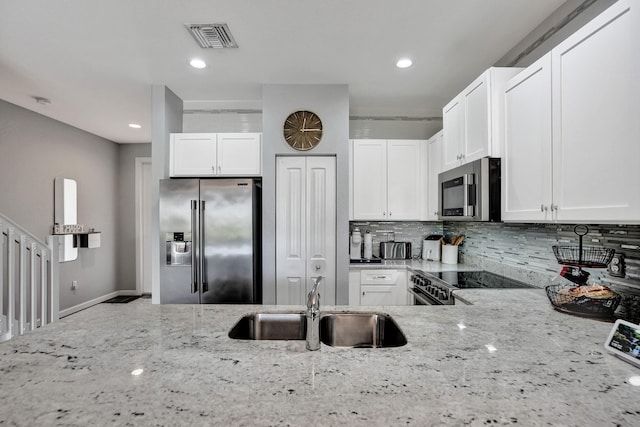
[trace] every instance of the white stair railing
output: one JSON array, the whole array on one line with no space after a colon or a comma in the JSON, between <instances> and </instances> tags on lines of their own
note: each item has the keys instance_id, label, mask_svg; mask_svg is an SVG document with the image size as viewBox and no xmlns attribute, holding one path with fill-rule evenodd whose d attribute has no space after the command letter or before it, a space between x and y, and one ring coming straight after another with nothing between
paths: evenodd
<instances>
[{"instance_id":1,"label":"white stair railing","mask_svg":"<svg viewBox=\"0 0 640 427\"><path fill-rule=\"evenodd\" d=\"M49 236L46 243L41 241L6 217L0 214L0 283L2 291L0 295L0 343L58 319L59 303L57 272L57 248L54 244L53 236Z\"/></svg>"}]
</instances>

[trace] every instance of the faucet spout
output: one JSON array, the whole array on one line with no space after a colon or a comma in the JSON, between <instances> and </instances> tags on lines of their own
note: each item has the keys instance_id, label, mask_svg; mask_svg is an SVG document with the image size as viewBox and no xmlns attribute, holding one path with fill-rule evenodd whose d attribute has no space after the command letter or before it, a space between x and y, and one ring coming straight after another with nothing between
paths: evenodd
<instances>
[{"instance_id":1,"label":"faucet spout","mask_svg":"<svg viewBox=\"0 0 640 427\"><path fill-rule=\"evenodd\" d=\"M306 349L314 351L320 349L320 295L318 292L318 286L323 277L319 276L315 279L313 289L308 293L306 318L307 322L306 341Z\"/></svg>"}]
</instances>

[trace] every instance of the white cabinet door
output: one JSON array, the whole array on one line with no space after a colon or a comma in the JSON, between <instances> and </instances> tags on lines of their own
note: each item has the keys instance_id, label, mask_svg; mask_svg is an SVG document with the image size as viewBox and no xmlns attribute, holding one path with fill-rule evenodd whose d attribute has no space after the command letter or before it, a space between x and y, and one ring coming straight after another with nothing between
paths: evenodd
<instances>
[{"instance_id":1,"label":"white cabinet door","mask_svg":"<svg viewBox=\"0 0 640 427\"><path fill-rule=\"evenodd\" d=\"M505 142L502 165L502 198L503 204L502 219L506 221L531 220L547 221L552 219L551 167L552 163L551 152L552 143L551 126L551 57L549 53L509 81L505 94L506 125L505 130Z\"/></svg>"},{"instance_id":2,"label":"white cabinet door","mask_svg":"<svg viewBox=\"0 0 640 427\"><path fill-rule=\"evenodd\" d=\"M222 175L248 176L261 174L261 161L262 157L261 134L257 133L225 133L217 135L217 160L218 158L217 172Z\"/></svg>"},{"instance_id":3,"label":"white cabinet door","mask_svg":"<svg viewBox=\"0 0 640 427\"><path fill-rule=\"evenodd\" d=\"M431 137L428 142L428 167L427 196L426 221L438 221L439 199L438 175L442 170L443 130Z\"/></svg>"},{"instance_id":4,"label":"white cabinet door","mask_svg":"<svg viewBox=\"0 0 640 427\"><path fill-rule=\"evenodd\" d=\"M504 109L504 90L507 81L523 69L522 68L508 67L491 67L469 85L455 98L443 108L444 145L443 150L443 171L449 170L456 166L474 161L487 156L500 157L503 143Z\"/></svg>"},{"instance_id":5,"label":"white cabinet door","mask_svg":"<svg viewBox=\"0 0 640 427\"><path fill-rule=\"evenodd\" d=\"M180 133L180 134L170 134L170 176L182 177L216 176L217 155L216 148L216 134L206 133Z\"/></svg>"},{"instance_id":6,"label":"white cabinet door","mask_svg":"<svg viewBox=\"0 0 640 427\"><path fill-rule=\"evenodd\" d=\"M315 278L320 275L324 277L319 288L323 304L330 305L335 304L335 283L336 213L336 176L335 157L277 157L276 189L276 304L305 304L307 295Z\"/></svg>"},{"instance_id":7,"label":"white cabinet door","mask_svg":"<svg viewBox=\"0 0 640 427\"><path fill-rule=\"evenodd\" d=\"M554 119L553 126L553 196L557 206L557 221L640 221L640 192L636 189L640 179L640 156L638 102L640 95L640 55L640 5L635 1L620 0L552 50Z\"/></svg>"},{"instance_id":8,"label":"white cabinet door","mask_svg":"<svg viewBox=\"0 0 640 427\"><path fill-rule=\"evenodd\" d=\"M463 151L464 137L464 104L462 96L458 96L443 108L443 130L444 134L442 171L449 170L461 164L461 155Z\"/></svg>"},{"instance_id":9,"label":"white cabinet door","mask_svg":"<svg viewBox=\"0 0 640 427\"><path fill-rule=\"evenodd\" d=\"M396 295L396 286L361 286L361 291L360 304L364 306L396 305L397 296Z\"/></svg>"},{"instance_id":10,"label":"white cabinet door","mask_svg":"<svg viewBox=\"0 0 640 427\"><path fill-rule=\"evenodd\" d=\"M363 220L374 220L387 219L387 171L386 140L353 140L352 174L353 186L353 213L354 219Z\"/></svg>"},{"instance_id":11,"label":"white cabinet door","mask_svg":"<svg viewBox=\"0 0 640 427\"><path fill-rule=\"evenodd\" d=\"M407 305L407 288L406 271L400 270L373 269L375 270L360 270L360 301L361 305Z\"/></svg>"},{"instance_id":12,"label":"white cabinet door","mask_svg":"<svg viewBox=\"0 0 640 427\"><path fill-rule=\"evenodd\" d=\"M420 216L420 145L425 141L411 140L388 140L387 145L387 219L392 220L419 220Z\"/></svg>"},{"instance_id":13,"label":"white cabinet door","mask_svg":"<svg viewBox=\"0 0 640 427\"><path fill-rule=\"evenodd\" d=\"M465 109L464 116L464 148L461 154L463 164L469 162L491 155L490 148L491 148L490 121L491 116L489 107L490 95L490 73L488 70L470 84L463 92L463 101Z\"/></svg>"}]
</instances>

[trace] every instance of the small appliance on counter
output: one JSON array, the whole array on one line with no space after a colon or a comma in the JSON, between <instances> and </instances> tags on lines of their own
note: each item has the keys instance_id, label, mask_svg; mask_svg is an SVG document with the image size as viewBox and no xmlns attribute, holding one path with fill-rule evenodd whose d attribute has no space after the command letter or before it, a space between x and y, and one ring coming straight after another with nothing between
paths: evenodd
<instances>
[{"instance_id":1,"label":"small appliance on counter","mask_svg":"<svg viewBox=\"0 0 640 427\"><path fill-rule=\"evenodd\" d=\"M422 260L435 261L440 261L441 257L441 240L443 235L428 235L423 241L422 254Z\"/></svg>"},{"instance_id":2,"label":"small appliance on counter","mask_svg":"<svg viewBox=\"0 0 640 427\"><path fill-rule=\"evenodd\" d=\"M380 242L380 258L385 259L411 259L412 255L411 244L410 242Z\"/></svg>"},{"instance_id":3,"label":"small appliance on counter","mask_svg":"<svg viewBox=\"0 0 640 427\"><path fill-rule=\"evenodd\" d=\"M350 245L350 260L359 260L362 258L361 253L362 236L360 231L357 227L351 232Z\"/></svg>"}]
</instances>

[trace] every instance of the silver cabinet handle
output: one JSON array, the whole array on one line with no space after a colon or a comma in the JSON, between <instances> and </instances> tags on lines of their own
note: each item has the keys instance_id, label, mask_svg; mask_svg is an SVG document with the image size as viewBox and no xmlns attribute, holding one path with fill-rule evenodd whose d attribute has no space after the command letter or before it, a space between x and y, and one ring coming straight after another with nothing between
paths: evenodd
<instances>
[{"instance_id":1,"label":"silver cabinet handle","mask_svg":"<svg viewBox=\"0 0 640 427\"><path fill-rule=\"evenodd\" d=\"M557 211L558 210L558 206L552 203L551 206L551 211L555 211L553 210Z\"/></svg>"},{"instance_id":2,"label":"silver cabinet handle","mask_svg":"<svg viewBox=\"0 0 640 427\"><path fill-rule=\"evenodd\" d=\"M218 165L218 173L221 173L221 167L222 166Z\"/></svg>"},{"instance_id":3,"label":"silver cabinet handle","mask_svg":"<svg viewBox=\"0 0 640 427\"><path fill-rule=\"evenodd\" d=\"M393 216L392 215L392 212L389 212L389 217Z\"/></svg>"},{"instance_id":4,"label":"silver cabinet handle","mask_svg":"<svg viewBox=\"0 0 640 427\"><path fill-rule=\"evenodd\" d=\"M542 204L541 205L541 212L544 212L548 210L548 207Z\"/></svg>"},{"instance_id":5,"label":"silver cabinet handle","mask_svg":"<svg viewBox=\"0 0 640 427\"><path fill-rule=\"evenodd\" d=\"M214 174L216 172L216 168L215 165L213 165L212 164L211 169Z\"/></svg>"}]
</instances>

